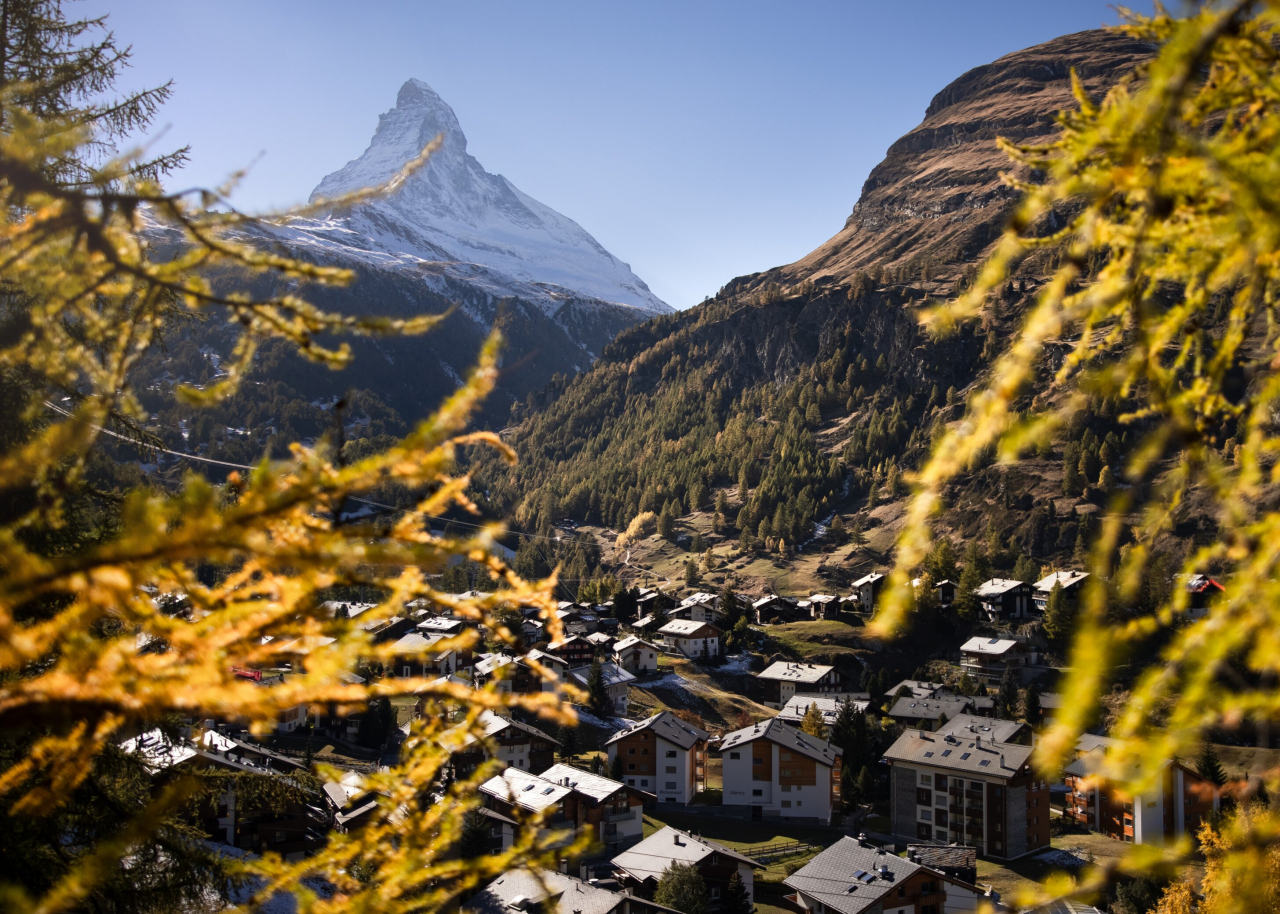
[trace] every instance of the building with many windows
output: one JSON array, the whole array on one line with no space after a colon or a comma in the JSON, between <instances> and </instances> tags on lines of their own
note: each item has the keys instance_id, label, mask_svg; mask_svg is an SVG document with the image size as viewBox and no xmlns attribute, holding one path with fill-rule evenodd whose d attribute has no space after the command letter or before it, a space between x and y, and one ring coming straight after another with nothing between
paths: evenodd
<instances>
[{"instance_id":1,"label":"building with many windows","mask_svg":"<svg viewBox=\"0 0 1280 914\"><path fill-rule=\"evenodd\" d=\"M722 758L723 784L723 806L750 806L752 819L774 817L808 819L829 823L835 810L840 807L841 750L826 741L810 735L776 718L728 733L721 741L719 751Z\"/></svg>"},{"instance_id":2,"label":"building with many windows","mask_svg":"<svg viewBox=\"0 0 1280 914\"><path fill-rule=\"evenodd\" d=\"M629 786L654 793L660 802L689 804L706 783L706 758L708 733L665 710L615 734L605 743L611 766Z\"/></svg>"},{"instance_id":3,"label":"building with many windows","mask_svg":"<svg viewBox=\"0 0 1280 914\"><path fill-rule=\"evenodd\" d=\"M1050 797L1048 782L1039 778L1030 765L1031 747L992 740L965 731L963 736L906 730L883 756L891 767L891 828L895 839L903 843L958 843L976 847L979 853L997 859L1012 859L1040 852L1049 847Z\"/></svg>"}]
</instances>

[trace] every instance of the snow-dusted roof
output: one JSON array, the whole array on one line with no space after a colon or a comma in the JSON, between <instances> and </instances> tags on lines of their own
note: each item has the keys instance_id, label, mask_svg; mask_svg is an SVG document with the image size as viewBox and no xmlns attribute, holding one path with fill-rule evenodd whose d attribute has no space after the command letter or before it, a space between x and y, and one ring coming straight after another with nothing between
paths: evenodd
<instances>
[{"instance_id":1,"label":"snow-dusted roof","mask_svg":"<svg viewBox=\"0 0 1280 914\"><path fill-rule=\"evenodd\" d=\"M828 665L797 663L782 661L776 661L757 675L758 679L786 681L802 683L816 683L833 670L833 666Z\"/></svg>"},{"instance_id":2,"label":"snow-dusted roof","mask_svg":"<svg viewBox=\"0 0 1280 914\"><path fill-rule=\"evenodd\" d=\"M715 842L695 837L686 832L666 826L638 844L616 856L611 861L613 865L640 881L648 879L658 880L669 866L675 862L696 864L712 854L720 854L757 868L764 868L758 862Z\"/></svg>"},{"instance_id":3,"label":"snow-dusted roof","mask_svg":"<svg viewBox=\"0 0 1280 914\"><path fill-rule=\"evenodd\" d=\"M1020 641L1009 639L1001 639L994 637L984 637L978 636L970 639L962 646L961 651L971 653L979 653L995 655L1002 655L1017 647L1023 647Z\"/></svg>"},{"instance_id":4,"label":"snow-dusted roof","mask_svg":"<svg viewBox=\"0 0 1280 914\"><path fill-rule=\"evenodd\" d=\"M761 738L767 739L783 748L797 752L829 767L834 765L836 758L841 754L841 750L832 746L829 742L810 735L776 718L763 723L758 723L727 734L721 741L719 748L721 752L747 744Z\"/></svg>"},{"instance_id":5,"label":"snow-dusted roof","mask_svg":"<svg viewBox=\"0 0 1280 914\"><path fill-rule=\"evenodd\" d=\"M709 735L706 731L678 718L672 711L664 710L642 721L612 735L604 744L608 745L628 736L646 730L651 730L657 736L682 749L688 749L701 740L706 740Z\"/></svg>"},{"instance_id":6,"label":"snow-dusted roof","mask_svg":"<svg viewBox=\"0 0 1280 914\"><path fill-rule=\"evenodd\" d=\"M571 787L553 783L529 772L514 768L507 768L501 775L493 777L478 788L483 792L498 799L514 804L533 811L540 811L557 803L571 792Z\"/></svg>"},{"instance_id":7,"label":"snow-dusted roof","mask_svg":"<svg viewBox=\"0 0 1280 914\"><path fill-rule=\"evenodd\" d=\"M678 636L692 636L704 627L715 629L706 622L692 620L672 620L658 630L659 634Z\"/></svg>"},{"instance_id":8,"label":"snow-dusted roof","mask_svg":"<svg viewBox=\"0 0 1280 914\"><path fill-rule=\"evenodd\" d=\"M629 896L607 890L567 875L548 870L541 870L538 875L522 869L511 869L462 904L462 910L476 914L512 914L519 911L545 911L549 914L609 914L624 905ZM553 911L545 903L549 898L555 901Z\"/></svg>"},{"instance_id":9,"label":"snow-dusted roof","mask_svg":"<svg viewBox=\"0 0 1280 914\"><path fill-rule=\"evenodd\" d=\"M504 717L486 709L478 716L478 722L485 738L499 738L506 730L514 730L527 735L544 739L559 745L559 741L533 726L513 719ZM457 739L459 744L466 748L479 740L474 733L466 731L464 723L451 728L441 735L442 743Z\"/></svg>"},{"instance_id":10,"label":"snow-dusted roof","mask_svg":"<svg viewBox=\"0 0 1280 914\"><path fill-rule=\"evenodd\" d=\"M604 800L620 790L625 790L625 784L563 763L559 763L538 774L542 779L559 784L566 784L576 792L597 801Z\"/></svg>"},{"instance_id":11,"label":"snow-dusted roof","mask_svg":"<svg viewBox=\"0 0 1280 914\"><path fill-rule=\"evenodd\" d=\"M882 574L873 572L853 582L852 587L856 589L868 584L873 584L883 580L885 576Z\"/></svg>"},{"instance_id":12,"label":"snow-dusted roof","mask_svg":"<svg viewBox=\"0 0 1280 914\"><path fill-rule=\"evenodd\" d=\"M624 684L635 681L636 677L631 673L611 662L601 663L602 675L606 686ZM585 687L589 679L591 667L583 666L569 671L569 676Z\"/></svg>"},{"instance_id":13,"label":"snow-dusted roof","mask_svg":"<svg viewBox=\"0 0 1280 914\"><path fill-rule=\"evenodd\" d=\"M810 706L817 705L825 724L833 725L839 715L842 699L810 694L799 693L792 696L777 716L780 720L797 725L804 720ZM870 701L854 700L850 702L856 711L863 712L867 709Z\"/></svg>"},{"instance_id":14,"label":"snow-dusted roof","mask_svg":"<svg viewBox=\"0 0 1280 914\"><path fill-rule=\"evenodd\" d=\"M391 646L391 650L400 653L409 653L426 651L434 644L444 639L443 635L438 634L424 635L418 632L410 632L399 639Z\"/></svg>"},{"instance_id":15,"label":"snow-dusted roof","mask_svg":"<svg viewBox=\"0 0 1280 914\"><path fill-rule=\"evenodd\" d=\"M1000 596L1019 587L1024 586L1024 582L1017 580L993 578L982 584L974 593L978 598Z\"/></svg>"},{"instance_id":16,"label":"snow-dusted roof","mask_svg":"<svg viewBox=\"0 0 1280 914\"><path fill-rule=\"evenodd\" d=\"M618 653L632 648L643 647L647 647L657 652L659 648L635 635L631 635L616 642L613 646L613 652Z\"/></svg>"},{"instance_id":17,"label":"snow-dusted roof","mask_svg":"<svg viewBox=\"0 0 1280 914\"><path fill-rule=\"evenodd\" d=\"M1078 571L1058 571L1036 582L1035 588L1044 593L1050 592L1057 583L1064 591L1089 577L1089 573Z\"/></svg>"}]
</instances>

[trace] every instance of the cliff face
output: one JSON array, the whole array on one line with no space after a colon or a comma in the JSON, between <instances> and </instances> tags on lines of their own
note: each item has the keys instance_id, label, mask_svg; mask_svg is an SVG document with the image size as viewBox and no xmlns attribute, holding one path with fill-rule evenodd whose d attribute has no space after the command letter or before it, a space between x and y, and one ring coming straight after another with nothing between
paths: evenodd
<instances>
[{"instance_id":1,"label":"cliff face","mask_svg":"<svg viewBox=\"0 0 1280 914\"><path fill-rule=\"evenodd\" d=\"M929 258L941 279L961 272L966 264L975 262L1001 231L1015 193L1000 182L1000 173L1012 170L1012 163L995 145L999 136L1021 144L1048 141L1055 133L1055 114L1076 104L1071 92L1070 73L1074 69L1092 98L1097 98L1153 53L1152 46L1112 32L1091 31L1069 35L1009 55L963 74L934 97L921 124L893 144L865 182L862 193L841 231L807 256L791 264L748 277L731 285L735 291L773 282L789 285L809 278L818 284L847 282L855 272L877 266L896 268Z\"/></svg>"}]
</instances>

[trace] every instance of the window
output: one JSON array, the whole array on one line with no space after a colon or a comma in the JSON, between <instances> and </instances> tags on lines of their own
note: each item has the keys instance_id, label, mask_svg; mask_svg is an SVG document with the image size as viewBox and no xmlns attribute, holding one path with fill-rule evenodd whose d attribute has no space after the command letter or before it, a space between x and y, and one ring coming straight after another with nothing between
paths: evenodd
<instances>
[{"instance_id":1,"label":"window","mask_svg":"<svg viewBox=\"0 0 1280 914\"><path fill-rule=\"evenodd\" d=\"M678 755L675 750L667 750L665 754L665 758L674 758Z\"/></svg>"},{"instance_id":2,"label":"window","mask_svg":"<svg viewBox=\"0 0 1280 914\"><path fill-rule=\"evenodd\" d=\"M740 752L730 752L730 760L736 760L740 759Z\"/></svg>"},{"instance_id":3,"label":"window","mask_svg":"<svg viewBox=\"0 0 1280 914\"><path fill-rule=\"evenodd\" d=\"M981 790L983 787L983 782L971 781L969 783L969 788L976 790Z\"/></svg>"},{"instance_id":4,"label":"window","mask_svg":"<svg viewBox=\"0 0 1280 914\"><path fill-rule=\"evenodd\" d=\"M402 676L407 678L411 676L411 670L409 666L404 666L402 669Z\"/></svg>"},{"instance_id":5,"label":"window","mask_svg":"<svg viewBox=\"0 0 1280 914\"><path fill-rule=\"evenodd\" d=\"M674 790L677 786L677 782L666 782L666 789L670 790Z\"/></svg>"},{"instance_id":6,"label":"window","mask_svg":"<svg viewBox=\"0 0 1280 914\"><path fill-rule=\"evenodd\" d=\"M795 803L796 807L801 807L802 805L802 801L798 799Z\"/></svg>"},{"instance_id":7,"label":"window","mask_svg":"<svg viewBox=\"0 0 1280 914\"><path fill-rule=\"evenodd\" d=\"M942 842L947 842L947 831L942 828L938 828L935 835L935 840Z\"/></svg>"},{"instance_id":8,"label":"window","mask_svg":"<svg viewBox=\"0 0 1280 914\"><path fill-rule=\"evenodd\" d=\"M935 894L938 890L937 885L934 881L930 880L922 883L920 888L921 894Z\"/></svg>"},{"instance_id":9,"label":"window","mask_svg":"<svg viewBox=\"0 0 1280 914\"><path fill-rule=\"evenodd\" d=\"M646 779L641 779L641 783L640 781L642 787L647 787L648 785L648 780Z\"/></svg>"},{"instance_id":10,"label":"window","mask_svg":"<svg viewBox=\"0 0 1280 914\"><path fill-rule=\"evenodd\" d=\"M628 767L627 770L631 771L635 771L636 767L634 763L628 763Z\"/></svg>"},{"instance_id":11,"label":"window","mask_svg":"<svg viewBox=\"0 0 1280 914\"><path fill-rule=\"evenodd\" d=\"M788 752L780 752L780 759L783 761L789 761L791 758L791 754Z\"/></svg>"},{"instance_id":12,"label":"window","mask_svg":"<svg viewBox=\"0 0 1280 914\"><path fill-rule=\"evenodd\" d=\"M634 787L635 785L635 779L633 778L627 778L627 781L628 785Z\"/></svg>"},{"instance_id":13,"label":"window","mask_svg":"<svg viewBox=\"0 0 1280 914\"><path fill-rule=\"evenodd\" d=\"M900 899L906 897L906 889L905 885L900 887L899 885L897 894Z\"/></svg>"},{"instance_id":14,"label":"window","mask_svg":"<svg viewBox=\"0 0 1280 914\"><path fill-rule=\"evenodd\" d=\"M718 899L720 896L720 889L717 887L712 887L710 891L710 897L713 899Z\"/></svg>"},{"instance_id":15,"label":"window","mask_svg":"<svg viewBox=\"0 0 1280 914\"><path fill-rule=\"evenodd\" d=\"M753 797L762 797L762 789L753 789L752 793Z\"/></svg>"},{"instance_id":16,"label":"window","mask_svg":"<svg viewBox=\"0 0 1280 914\"><path fill-rule=\"evenodd\" d=\"M627 749L628 755L636 755L634 747L631 747Z\"/></svg>"},{"instance_id":17,"label":"window","mask_svg":"<svg viewBox=\"0 0 1280 914\"><path fill-rule=\"evenodd\" d=\"M925 788L917 788L917 805L926 806L932 806L932 791Z\"/></svg>"},{"instance_id":18,"label":"window","mask_svg":"<svg viewBox=\"0 0 1280 914\"><path fill-rule=\"evenodd\" d=\"M781 803L782 808L791 808L791 800L782 800Z\"/></svg>"},{"instance_id":19,"label":"window","mask_svg":"<svg viewBox=\"0 0 1280 914\"><path fill-rule=\"evenodd\" d=\"M647 747L641 749L641 755L646 755L646 757L649 753Z\"/></svg>"},{"instance_id":20,"label":"window","mask_svg":"<svg viewBox=\"0 0 1280 914\"><path fill-rule=\"evenodd\" d=\"M932 782L932 776L929 774L920 774L920 784L926 786L931 786Z\"/></svg>"},{"instance_id":21,"label":"window","mask_svg":"<svg viewBox=\"0 0 1280 914\"><path fill-rule=\"evenodd\" d=\"M926 822L932 822L933 819L932 810L928 809L919 810L919 820Z\"/></svg>"},{"instance_id":22,"label":"window","mask_svg":"<svg viewBox=\"0 0 1280 914\"><path fill-rule=\"evenodd\" d=\"M666 768L666 773L671 774L676 773L676 766L667 765Z\"/></svg>"},{"instance_id":23,"label":"window","mask_svg":"<svg viewBox=\"0 0 1280 914\"><path fill-rule=\"evenodd\" d=\"M791 792L791 785L785 784L781 786L781 791L785 793Z\"/></svg>"},{"instance_id":24,"label":"window","mask_svg":"<svg viewBox=\"0 0 1280 914\"><path fill-rule=\"evenodd\" d=\"M760 757L753 757L752 761L754 765L763 765L764 759Z\"/></svg>"}]
</instances>

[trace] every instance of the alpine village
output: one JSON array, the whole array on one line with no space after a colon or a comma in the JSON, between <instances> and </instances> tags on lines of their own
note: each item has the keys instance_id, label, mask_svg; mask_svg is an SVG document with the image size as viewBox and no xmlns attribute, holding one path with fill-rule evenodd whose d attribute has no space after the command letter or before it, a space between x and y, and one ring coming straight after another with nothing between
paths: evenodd
<instances>
[{"instance_id":1,"label":"alpine village","mask_svg":"<svg viewBox=\"0 0 1280 914\"><path fill-rule=\"evenodd\" d=\"M1274 479L1244 498L1221 481L1274 472L1274 312L1240 319L1227 289L1186 320L1205 352L1236 333L1240 363L1216 369L1229 419L1164 433L1155 377L1106 388L1104 367L1148 363L1120 348L1121 318L1040 327L1046 306L1112 283L1109 254L1058 239L1085 212L1115 230L1118 210L1062 200L1031 222L1019 207L1061 177L1027 150L1118 126L1104 112L1164 90L1185 49L1253 39L1258 85L1275 86L1273 5L1241 3L1063 36L959 74L874 167L842 228L801 260L731 279L702 303L676 311L578 225L479 165L453 110L427 82L410 78L386 107L365 153L322 180L299 214L252 224L160 194L165 158L111 176L50 124L82 123L120 156L171 88L93 107L130 53L64 3L0 0L0 189L6 212L0 262L4 312L0 746L0 910L29 911L441 911L450 914L904 914L1268 911L1278 860L1268 788L1279 772L1272 580L1253 556L1274 551L1275 535L1240 533L1276 509ZM1052 415L1013 450L994 437L968 450L1021 336L1043 329L1023 386L1007 396L1012 421ZM132 321L131 345L72 344L100 326L67 289L80 271ZM1236 111L1280 117L1280 99L1229 98L1210 129L1234 130ZM930 309L977 294L981 307L946 333L929 331ZM1234 45L1197 63L1209 93L1245 52ZM1035 237L991 285L1010 225ZM1095 374L1071 375L1093 345L1117 347ZM1196 287L1159 274L1163 307ZM186 308L231 308L233 320L178 319ZM139 336L153 285L167 304ZM114 253L76 258L103 231ZM146 219L112 195L136 187ZM1266 616L1248 636L1226 638L1254 612ZM1275 247L1239 255L1239 263L1271 263Z\"/></svg>"}]
</instances>

